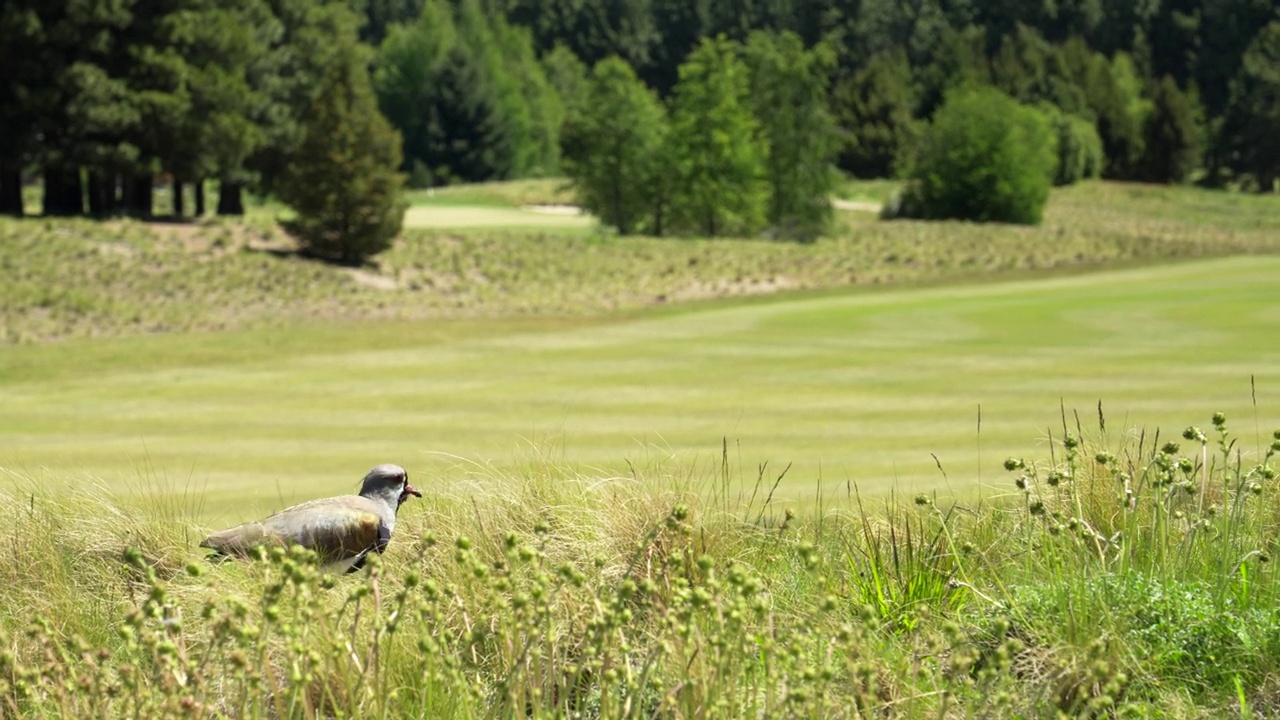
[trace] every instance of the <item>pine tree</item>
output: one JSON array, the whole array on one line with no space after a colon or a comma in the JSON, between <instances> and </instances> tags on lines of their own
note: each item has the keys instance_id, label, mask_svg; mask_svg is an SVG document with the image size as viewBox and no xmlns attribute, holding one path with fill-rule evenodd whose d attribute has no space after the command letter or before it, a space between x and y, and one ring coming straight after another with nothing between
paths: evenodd
<instances>
[{"instance_id":1,"label":"pine tree","mask_svg":"<svg viewBox=\"0 0 1280 720\"><path fill-rule=\"evenodd\" d=\"M1280 20L1266 26L1249 45L1236 78L1231 87L1231 98L1225 120L1222 144L1233 168L1250 179L1259 191L1272 192L1280 180Z\"/></svg>"},{"instance_id":2,"label":"pine tree","mask_svg":"<svg viewBox=\"0 0 1280 720\"><path fill-rule=\"evenodd\" d=\"M378 111L367 73L367 59L353 38L343 40L313 102L303 141L290 164L279 188L281 199L298 214L286 227L298 238L305 254L343 263L358 263L387 248L401 229L405 206L400 196L402 178L397 171L401 161L400 137Z\"/></svg>"},{"instance_id":3,"label":"pine tree","mask_svg":"<svg viewBox=\"0 0 1280 720\"><path fill-rule=\"evenodd\" d=\"M883 178L896 176L904 155L918 132L917 124L912 115L911 72L905 52L899 49L874 55L862 68L838 81L832 95L831 103L842 133L842 146L838 159L839 168L862 178Z\"/></svg>"},{"instance_id":4,"label":"pine tree","mask_svg":"<svg viewBox=\"0 0 1280 720\"><path fill-rule=\"evenodd\" d=\"M382 46L375 78L381 108L405 139L405 167L439 185L457 181L476 182L556 173L559 162L559 133L564 111L560 100L536 57L528 30L510 25L500 14L489 13L478 0L427 0L416 23L392 29Z\"/></svg>"},{"instance_id":5,"label":"pine tree","mask_svg":"<svg viewBox=\"0 0 1280 720\"><path fill-rule=\"evenodd\" d=\"M1200 164L1200 142L1195 110L1191 98L1179 88L1173 78L1167 75L1156 85L1152 101L1152 109L1146 120L1144 131L1144 153L1140 167L1140 178L1148 182L1165 183L1180 183L1185 181Z\"/></svg>"},{"instance_id":6,"label":"pine tree","mask_svg":"<svg viewBox=\"0 0 1280 720\"><path fill-rule=\"evenodd\" d=\"M338 56L356 36L359 19L346 3L336 3L325 0L268 0L272 18L255 30L267 48L260 61L247 68L249 83L261 99L251 116L262 135L262 143L241 169L229 168L219 175L219 196L217 212L221 215L243 215L242 190L249 185L264 193L281 194L278 185L285 180L291 162L297 155L307 132L311 109L331 68L340 62Z\"/></svg>"},{"instance_id":7,"label":"pine tree","mask_svg":"<svg viewBox=\"0 0 1280 720\"><path fill-rule=\"evenodd\" d=\"M670 150L672 180L670 202L671 229L679 234L723 235L752 235L764 226L767 186L763 181L765 152L758 123L748 108L748 71L737 55L737 45L722 37L704 40L681 67L672 105Z\"/></svg>"}]
</instances>

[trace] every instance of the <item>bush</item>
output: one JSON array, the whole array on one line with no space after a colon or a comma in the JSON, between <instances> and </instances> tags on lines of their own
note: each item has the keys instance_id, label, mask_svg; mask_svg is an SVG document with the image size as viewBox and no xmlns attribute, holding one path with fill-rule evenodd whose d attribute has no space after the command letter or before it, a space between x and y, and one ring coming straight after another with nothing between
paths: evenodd
<instances>
[{"instance_id":1,"label":"bush","mask_svg":"<svg viewBox=\"0 0 1280 720\"><path fill-rule=\"evenodd\" d=\"M920 145L898 214L929 219L958 219L1033 224L1039 224L1057 162L1055 137L1045 116L1032 108L1021 105L1000 91L990 87L961 89L950 94L935 116Z\"/></svg>"}]
</instances>

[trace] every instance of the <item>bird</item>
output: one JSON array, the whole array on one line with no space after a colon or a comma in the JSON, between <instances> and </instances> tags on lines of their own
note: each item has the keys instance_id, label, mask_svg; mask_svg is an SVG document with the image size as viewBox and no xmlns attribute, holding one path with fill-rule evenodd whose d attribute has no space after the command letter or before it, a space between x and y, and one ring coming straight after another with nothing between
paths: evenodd
<instances>
[{"instance_id":1,"label":"bird","mask_svg":"<svg viewBox=\"0 0 1280 720\"><path fill-rule=\"evenodd\" d=\"M405 469L396 464L379 464L365 475L358 495L344 495L308 501L279 511L262 520L243 524L211 534L199 544L213 551L212 558L248 557L255 547L274 545L284 547L298 545L316 552L323 569L328 572L355 572L363 567L370 552L382 553L389 543L395 525L398 508L411 496L422 497L421 493L410 484Z\"/></svg>"}]
</instances>

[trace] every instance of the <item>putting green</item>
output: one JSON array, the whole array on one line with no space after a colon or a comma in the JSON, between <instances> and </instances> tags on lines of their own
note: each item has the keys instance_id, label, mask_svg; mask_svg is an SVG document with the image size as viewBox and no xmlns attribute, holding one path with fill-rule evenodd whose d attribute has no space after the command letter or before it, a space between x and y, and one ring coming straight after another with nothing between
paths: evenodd
<instances>
[{"instance_id":1,"label":"putting green","mask_svg":"<svg viewBox=\"0 0 1280 720\"><path fill-rule=\"evenodd\" d=\"M697 482L709 482L726 437L734 470L747 483L765 461L769 478L794 463L778 493L802 501L819 487L842 494L850 481L866 493L897 487L906 493L947 485L956 490L1006 480L999 463L1010 454L1047 457L1046 429L1060 427L1059 402L1096 429L1096 405L1103 402L1109 435L1158 426L1175 438L1190 423L1208 428L1211 412L1224 410L1248 453L1280 423L1280 257L1247 257L1037 280L712 304L602 321L538 319L440 324L378 324L296 328L284 333L209 333L5 348L0 355L0 466L26 477L202 493L209 518L234 521L303 497L349 490L368 467L385 460L404 464L422 489L463 490L500 472L528 472L542 457L595 474L626 474L628 463L689 473ZM1251 400L1250 377L1256 377L1257 421Z\"/></svg>"}]
</instances>

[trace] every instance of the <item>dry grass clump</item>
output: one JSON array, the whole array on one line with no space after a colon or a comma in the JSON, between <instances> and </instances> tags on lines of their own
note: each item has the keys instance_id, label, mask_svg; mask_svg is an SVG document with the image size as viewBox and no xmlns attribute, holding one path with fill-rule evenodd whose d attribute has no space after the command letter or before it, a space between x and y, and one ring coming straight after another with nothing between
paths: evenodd
<instances>
[{"instance_id":1,"label":"dry grass clump","mask_svg":"<svg viewBox=\"0 0 1280 720\"><path fill-rule=\"evenodd\" d=\"M1167 717L1245 716L1274 707L1280 644L1279 579L1269 563L1280 528L1274 467L1280 438L1247 452L1218 414L1210 434L1188 427L1184 446L1141 434L1111 438L1100 415L1097 431L1064 426L1047 459L1011 458L1009 495L992 503L922 496L873 510L854 493L816 514L773 507L765 472L743 486L725 463L707 471L653 464L626 478L589 477L556 465L535 463L515 478L472 471L484 485L428 500L405 514L389 552L355 577L322 575L307 551L275 549L250 562L210 566L194 551L193 499L72 493L53 480L19 476L0 504L5 532L0 593L0 717L553 717L598 718L885 717L1123 717L1162 709Z\"/></svg>"}]
</instances>

